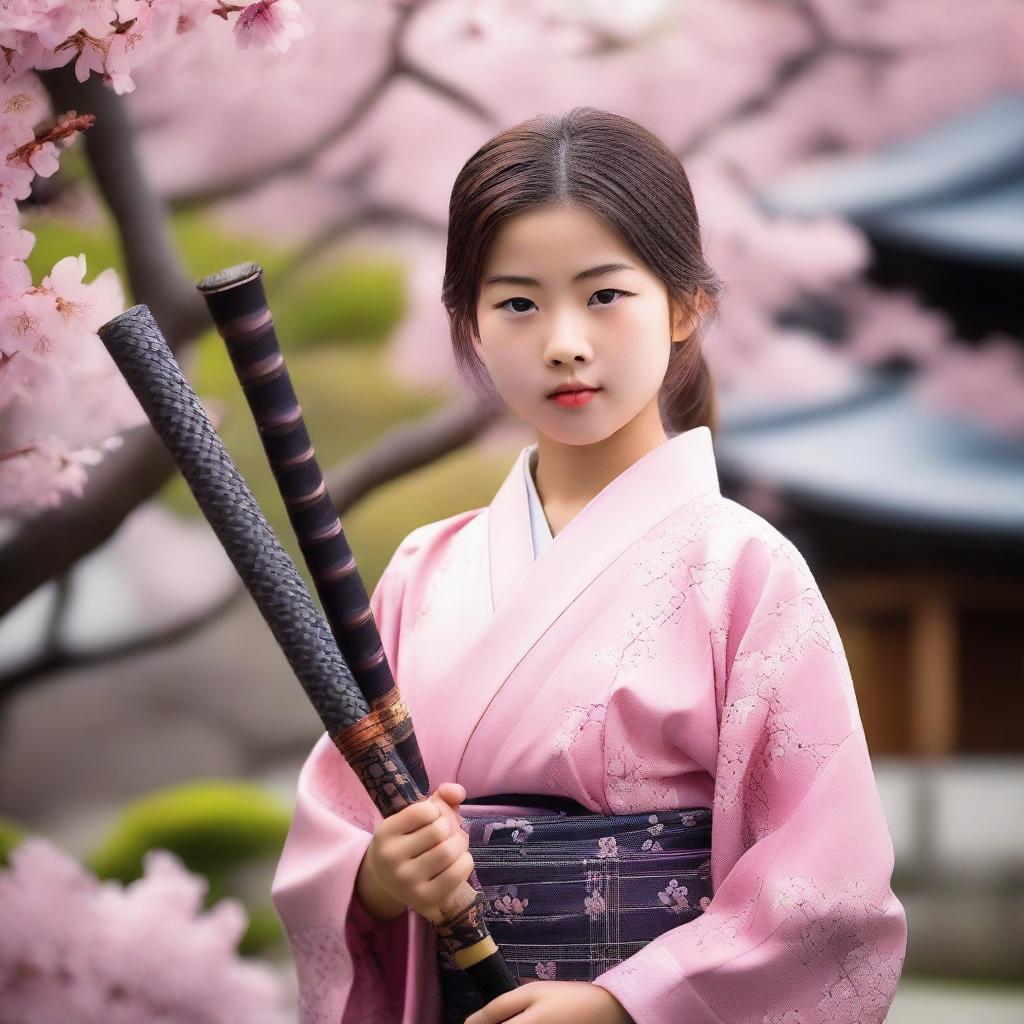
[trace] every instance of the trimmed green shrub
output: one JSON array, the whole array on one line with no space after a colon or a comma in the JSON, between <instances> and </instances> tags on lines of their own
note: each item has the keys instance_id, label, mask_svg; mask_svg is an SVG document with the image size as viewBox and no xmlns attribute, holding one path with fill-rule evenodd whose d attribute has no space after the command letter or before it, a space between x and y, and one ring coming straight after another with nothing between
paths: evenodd
<instances>
[{"instance_id":1,"label":"trimmed green shrub","mask_svg":"<svg viewBox=\"0 0 1024 1024\"><path fill-rule=\"evenodd\" d=\"M0 867L8 867L8 854L24 839L26 834L20 827L10 820L0 818Z\"/></svg>"},{"instance_id":2,"label":"trimmed green shrub","mask_svg":"<svg viewBox=\"0 0 1024 1024\"><path fill-rule=\"evenodd\" d=\"M126 884L142 876L144 855L149 849L163 848L179 856L189 870L205 876L210 884L204 903L207 908L226 895L245 901L250 924L240 946L242 952L252 953L282 938L282 932L267 893L267 903L249 902L238 889L236 877L255 862L274 863L280 854L291 818L288 807L259 787L245 782L209 780L156 791L128 806L106 841L88 858L88 865L100 879L117 879Z\"/></svg>"}]
</instances>

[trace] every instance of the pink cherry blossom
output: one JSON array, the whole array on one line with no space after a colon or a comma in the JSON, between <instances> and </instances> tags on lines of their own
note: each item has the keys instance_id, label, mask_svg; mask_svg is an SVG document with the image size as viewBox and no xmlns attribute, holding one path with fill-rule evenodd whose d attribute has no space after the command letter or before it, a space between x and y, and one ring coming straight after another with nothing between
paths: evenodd
<instances>
[{"instance_id":1,"label":"pink cherry blossom","mask_svg":"<svg viewBox=\"0 0 1024 1024\"><path fill-rule=\"evenodd\" d=\"M975 350L962 345L948 347L931 363L915 383L915 395L931 406L982 425L995 434L1009 438L1024 436L1024 354L1017 343L1007 335L997 333L987 337Z\"/></svg>"},{"instance_id":2,"label":"pink cherry blossom","mask_svg":"<svg viewBox=\"0 0 1024 1024\"><path fill-rule=\"evenodd\" d=\"M0 874L0 1003L5 1021L39 1024L126 1024L142 1020L164 1024L186 1019L201 1024L229 1024L242 1020L255 1024L284 1024L283 994L269 968L239 959L236 948L247 921L241 903L222 898L208 912L201 909L207 880L187 872L178 857L164 850L153 850L145 855L143 877L129 885L99 881L45 838L29 837L10 853L10 867Z\"/></svg>"},{"instance_id":3,"label":"pink cherry blossom","mask_svg":"<svg viewBox=\"0 0 1024 1024\"><path fill-rule=\"evenodd\" d=\"M544 980L555 980L556 974L556 961L544 961L536 963L535 972L538 978Z\"/></svg>"},{"instance_id":4,"label":"pink cherry blossom","mask_svg":"<svg viewBox=\"0 0 1024 1024\"><path fill-rule=\"evenodd\" d=\"M139 416L93 332L121 308L111 275L87 283L71 255L34 287L24 264L34 242L17 204L31 194L33 177L54 174L62 153L89 125L71 111L54 111L33 71L73 64L79 79L97 73L115 93L130 93L151 180L165 194L248 173L268 162L267 127L280 154L301 150L328 130L383 68L398 8L411 16L403 56L446 87L444 91L404 73L387 82L354 129L316 153L299 174L281 174L217 207L222 224L299 247L333 220L357 220L368 206L395 210L416 222L443 222L449 190L460 161L500 125L581 101L619 111L650 127L681 154L699 207L707 257L727 285L703 346L719 391L797 401L845 395L861 369L898 355L921 367L921 398L1016 437L1024 370L960 343L947 316L908 292L884 293L863 278L872 255L860 230L843 219L768 217L754 199L758 189L797 166L814 167L835 151L866 152L930 127L999 93L1024 88L1024 11L996 0L933 0L925 17L894 0L878 0L867 13L856 0L813 0L814 19L796 4L767 10L740 0L651 0L625 5L609 0L456 0L448 4L370 4L344 0L215 0L8 0L0 6L0 343L0 453L27 449L20 465L64 466L25 491L52 501L54 480L66 481L72 495L86 464L73 453L95 450ZM438 388L451 380L449 329L437 298L444 240L437 234L395 231L389 224L381 242L409 267L406 317L394 333L388 354L396 376L415 387ZM842 345L823 345L817 333L782 318L796 300L820 294L840 312L844 328ZM339 187L353 169L372 163L373 172L357 190ZM446 94L450 90L480 105L481 115ZM301 38L303 59L279 59ZM887 54L883 62L868 60L859 47ZM190 88L203 102L182 102Z\"/></svg>"},{"instance_id":5,"label":"pink cherry blossom","mask_svg":"<svg viewBox=\"0 0 1024 1024\"><path fill-rule=\"evenodd\" d=\"M120 432L145 422L144 413L94 331L124 307L124 297L116 272L109 267L90 282L85 282L86 260L82 254L60 260L38 286L29 287L0 306L0 506L6 513L53 505L62 491L80 496L88 468L117 446Z\"/></svg>"},{"instance_id":6,"label":"pink cherry blossom","mask_svg":"<svg viewBox=\"0 0 1024 1024\"><path fill-rule=\"evenodd\" d=\"M253 4L250 8L212 0L9 0L0 7L0 244L0 477L2 510L23 515L58 502L61 494L80 495L90 467L119 444L119 432L145 422L144 414L94 332L124 308L124 293L115 271L108 268L86 283L85 256L66 256L35 287L23 261L29 256L35 239L21 226L18 202L30 196L33 176L48 177L57 171L61 151L92 125L93 116L51 111L45 90L31 71L56 68L72 62L78 82L96 73L118 94L135 91L134 72L179 36L195 27L242 14L245 23L235 36L237 45L280 53L306 30L297 0Z\"/></svg>"},{"instance_id":7,"label":"pink cherry blossom","mask_svg":"<svg viewBox=\"0 0 1024 1024\"><path fill-rule=\"evenodd\" d=\"M280 54L287 51L294 40L302 38L305 33L301 10L296 0L257 0L242 11L233 29L240 48L254 47L271 49Z\"/></svg>"}]
</instances>

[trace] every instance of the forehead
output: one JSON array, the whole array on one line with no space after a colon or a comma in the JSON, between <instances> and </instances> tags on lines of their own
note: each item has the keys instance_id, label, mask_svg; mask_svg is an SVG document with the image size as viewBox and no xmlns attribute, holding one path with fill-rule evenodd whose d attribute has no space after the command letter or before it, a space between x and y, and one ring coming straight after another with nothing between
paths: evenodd
<instances>
[{"instance_id":1,"label":"forehead","mask_svg":"<svg viewBox=\"0 0 1024 1024\"><path fill-rule=\"evenodd\" d=\"M484 285L492 275L526 275L542 281L569 281L581 271L602 264L624 263L639 270L639 261L605 220L587 210L566 207L532 210L509 218L501 224L490 245L484 262L482 277Z\"/></svg>"}]
</instances>

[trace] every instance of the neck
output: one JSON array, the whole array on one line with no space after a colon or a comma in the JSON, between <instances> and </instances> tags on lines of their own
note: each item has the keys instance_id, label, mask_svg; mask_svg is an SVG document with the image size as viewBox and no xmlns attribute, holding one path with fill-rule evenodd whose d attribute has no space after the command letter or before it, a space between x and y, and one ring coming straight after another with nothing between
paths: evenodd
<instances>
[{"instance_id":1,"label":"neck","mask_svg":"<svg viewBox=\"0 0 1024 1024\"><path fill-rule=\"evenodd\" d=\"M656 395L654 400L634 419L602 441L587 445L574 445L558 442L538 432L537 441L537 465L534 479L545 513L573 513L580 510L609 483L642 457L668 440L661 422Z\"/></svg>"}]
</instances>

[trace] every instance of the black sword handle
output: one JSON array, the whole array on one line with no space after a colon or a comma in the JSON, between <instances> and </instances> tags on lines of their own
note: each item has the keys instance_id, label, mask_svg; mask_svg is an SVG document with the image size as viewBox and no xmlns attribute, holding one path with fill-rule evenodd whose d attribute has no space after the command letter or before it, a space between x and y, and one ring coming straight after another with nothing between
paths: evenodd
<instances>
[{"instance_id":1,"label":"black sword handle","mask_svg":"<svg viewBox=\"0 0 1024 1024\"><path fill-rule=\"evenodd\" d=\"M331 738L346 757L382 815L387 816L425 797L405 768L386 730L381 730L291 558L281 546L187 379L180 369L147 305L135 305L101 326L98 333L184 477L200 507L261 612ZM518 984L490 934L483 917L484 895L466 881L441 906L446 922L434 925L440 942L467 973L485 1004Z\"/></svg>"}]
</instances>

